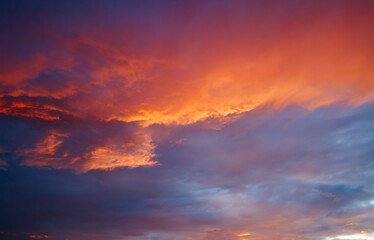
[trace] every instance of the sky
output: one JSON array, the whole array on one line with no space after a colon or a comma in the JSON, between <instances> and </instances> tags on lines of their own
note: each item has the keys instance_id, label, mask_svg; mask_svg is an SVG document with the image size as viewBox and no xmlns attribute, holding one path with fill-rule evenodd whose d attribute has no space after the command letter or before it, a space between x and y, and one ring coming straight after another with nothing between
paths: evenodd
<instances>
[{"instance_id":1,"label":"sky","mask_svg":"<svg viewBox=\"0 0 374 240\"><path fill-rule=\"evenodd\" d=\"M260 0L158 0L105 0L52 1L2 0L0 7L0 240L304 240L374 240L374 2L370 0Z\"/></svg>"}]
</instances>

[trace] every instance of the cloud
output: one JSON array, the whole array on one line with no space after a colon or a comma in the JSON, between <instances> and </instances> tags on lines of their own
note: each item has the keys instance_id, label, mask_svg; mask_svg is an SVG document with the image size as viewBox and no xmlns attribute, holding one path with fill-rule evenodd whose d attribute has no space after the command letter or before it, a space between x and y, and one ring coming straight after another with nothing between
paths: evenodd
<instances>
[{"instance_id":1,"label":"cloud","mask_svg":"<svg viewBox=\"0 0 374 240\"><path fill-rule=\"evenodd\" d=\"M67 236L73 239L169 239L239 239L238 234L249 233L256 239L322 239L329 237L352 234L362 231L370 231L373 221L374 200L371 168L372 160L372 127L373 108L371 103L357 107L338 105L321 108L312 111L293 106L277 111L253 111L246 113L219 129L211 129L200 123L187 126L175 126L155 125L147 129L151 135L155 134L162 137L154 140L158 164L151 168L122 168L111 171L92 171L77 175L69 171L55 170L46 171L17 165L9 161L8 171L2 174L3 192L8 194L3 199L2 231L27 232L34 234L47 234L52 239L62 239ZM83 158L73 164L62 157L65 153L81 155L92 146L112 145L111 139L125 136L133 142L136 127L117 121L84 123L78 122L64 127L67 137L56 132L52 142L62 141L52 156L63 158L53 162L62 166L70 164L77 169L92 160ZM41 142L51 137L50 132L42 132ZM29 148L34 149L32 143Z\"/></svg>"},{"instance_id":2,"label":"cloud","mask_svg":"<svg viewBox=\"0 0 374 240\"><path fill-rule=\"evenodd\" d=\"M135 123L126 123L115 121L106 122L104 121L93 121L89 122L69 116L63 116L61 120L56 120L52 122L48 120L16 119L16 122L7 116L3 116L2 119L4 131L8 132L9 135L4 135L5 139L1 143L3 153L11 153L17 155L14 157L20 159L22 165L52 168L68 168L80 173L95 169L109 170L118 167L126 167L133 168L141 166L154 166L157 162L151 159L156 156L153 152L155 147L147 133L139 126ZM5 136L11 136L11 141Z\"/></svg>"},{"instance_id":3,"label":"cloud","mask_svg":"<svg viewBox=\"0 0 374 240\"><path fill-rule=\"evenodd\" d=\"M371 26L372 4L346 2L339 4L318 2L305 4L291 2L268 4L260 2L234 4L229 7L223 2L217 3L207 2L198 7L196 3L166 3L151 8L125 2L115 6L105 6L89 8L79 5L80 12L69 11L63 24L60 15L53 16L41 9L28 12L20 21L41 35L34 36L28 31L13 31L9 38L24 38L25 46L33 50L21 52L13 47L13 41L4 43L17 57L10 67L4 67L0 79L8 91L2 95L39 97L46 96L61 100L74 114L89 116L107 120L142 121L147 125L155 123L173 123L188 124L213 116L223 116L247 111L268 102L278 105L294 103L313 108L341 101L358 104L368 101L373 98L373 72L369 63L373 58ZM69 4L47 4L49 9L59 9L61 14L67 11ZM137 16L132 15L130 9L137 9ZM126 9L126 14L118 12L121 8ZM107 20L98 21L97 16L101 16ZM1 59L5 66L9 65L6 59ZM184 14L173 15L176 10ZM80 23L72 25L78 18Z\"/></svg>"},{"instance_id":4,"label":"cloud","mask_svg":"<svg viewBox=\"0 0 374 240\"><path fill-rule=\"evenodd\" d=\"M223 235L222 239L229 239L239 232L251 232L256 239L288 239L292 238L313 239L345 231L352 233L359 230L369 230L373 220L370 216L374 208L368 203L374 198L373 193L371 166L373 153L372 122L372 103L356 108L348 108L342 104L318 109L311 111L292 106L273 112L251 111L221 129L203 129L200 124L177 128L171 131L173 137L156 149L156 153L160 156L162 166L168 166L170 172L179 172L178 176L192 186L196 186L196 193L205 197L211 210L220 214L225 223L214 225L219 228L218 235ZM206 232L200 238L214 238L215 234ZM347 225L353 222L361 222L357 225Z\"/></svg>"},{"instance_id":5,"label":"cloud","mask_svg":"<svg viewBox=\"0 0 374 240\"><path fill-rule=\"evenodd\" d=\"M0 137L0 239L28 239L32 236L46 236L50 239L197 239L293 239L310 240L351 236L362 231L372 234L374 204L373 167L373 110L374 84L372 63L374 59L373 4L369 1L313 1L309 2L217 1L165 1L154 3L128 1L90 2L83 1L43 2L0 2L0 32L7 38L0 38Z\"/></svg>"}]
</instances>

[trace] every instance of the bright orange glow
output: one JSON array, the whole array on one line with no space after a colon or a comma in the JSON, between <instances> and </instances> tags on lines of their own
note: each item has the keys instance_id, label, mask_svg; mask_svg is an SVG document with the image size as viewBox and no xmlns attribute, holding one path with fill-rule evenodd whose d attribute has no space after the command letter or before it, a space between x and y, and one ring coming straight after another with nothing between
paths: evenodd
<instances>
[{"instance_id":1,"label":"bright orange glow","mask_svg":"<svg viewBox=\"0 0 374 240\"><path fill-rule=\"evenodd\" d=\"M61 148L64 138L68 138L68 135L59 132L53 131L41 141L37 144L36 148L22 150L17 153L28 158L22 164L29 166L46 166L58 169L65 168L72 168L81 173L96 169L109 170L119 167L135 168L140 166L147 167L153 166L157 164L157 162L150 159L156 156L153 152L155 146L151 143L151 139L146 136L142 137L141 142L130 142L125 144L115 145L109 144L77 155L62 149Z\"/></svg>"},{"instance_id":2,"label":"bright orange glow","mask_svg":"<svg viewBox=\"0 0 374 240\"><path fill-rule=\"evenodd\" d=\"M29 235L30 238L35 239L47 239L50 237L47 235Z\"/></svg>"},{"instance_id":3,"label":"bright orange glow","mask_svg":"<svg viewBox=\"0 0 374 240\"><path fill-rule=\"evenodd\" d=\"M137 146L136 151L129 151L129 146L120 146L116 149L112 149L104 147L96 148L91 154L90 160L84 165L82 171L85 172L89 170L96 169L101 169L108 170L113 169L119 167L123 167L134 168L142 166L147 167L154 166L158 162L150 160L156 155L152 152L155 146L151 143L150 139L149 139L140 146L142 147Z\"/></svg>"},{"instance_id":4,"label":"bright orange glow","mask_svg":"<svg viewBox=\"0 0 374 240\"><path fill-rule=\"evenodd\" d=\"M240 234L236 234L236 236L241 237L251 236L253 234L249 233L238 233Z\"/></svg>"}]
</instances>

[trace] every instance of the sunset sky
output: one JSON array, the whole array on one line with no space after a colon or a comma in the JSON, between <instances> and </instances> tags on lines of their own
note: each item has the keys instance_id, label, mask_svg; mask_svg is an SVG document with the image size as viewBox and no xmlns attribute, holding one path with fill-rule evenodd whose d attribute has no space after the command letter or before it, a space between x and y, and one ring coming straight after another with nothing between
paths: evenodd
<instances>
[{"instance_id":1,"label":"sunset sky","mask_svg":"<svg viewBox=\"0 0 374 240\"><path fill-rule=\"evenodd\" d=\"M6 0L0 3L0 240L327 240L374 240L374 0L210 0L127 0L50 0Z\"/></svg>"}]
</instances>

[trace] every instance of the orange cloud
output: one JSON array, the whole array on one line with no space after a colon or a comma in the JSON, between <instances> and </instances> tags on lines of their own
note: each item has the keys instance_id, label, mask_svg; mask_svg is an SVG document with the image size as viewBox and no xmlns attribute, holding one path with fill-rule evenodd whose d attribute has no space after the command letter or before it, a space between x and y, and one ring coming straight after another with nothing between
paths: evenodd
<instances>
[{"instance_id":1,"label":"orange cloud","mask_svg":"<svg viewBox=\"0 0 374 240\"><path fill-rule=\"evenodd\" d=\"M374 69L371 64L374 60L373 4L346 2L338 6L332 2L320 4L286 4L287 8L278 2L271 6L259 2L256 7L230 8L218 4L209 11L198 11L193 15L182 15L162 26L162 31L156 33L150 22L140 26L125 23L108 28L87 25L87 28L72 27L79 34L68 36L57 32L45 34L54 45L53 50L46 50L42 53L36 53L26 61L17 59L12 66L1 68L0 79L5 90L0 93L0 112L7 115L48 120L59 120L62 114L79 118L103 121L119 120L127 123L136 122L145 127L154 124L189 124L210 118L227 118L269 103L274 107L290 104L297 104L307 108L313 108L338 102L360 104L374 99ZM148 149L145 155L142 150L131 156L121 150L109 149L105 146L92 151L91 159L101 159L104 154L110 161L104 168L112 168L118 165L133 166L134 158L145 164L151 159L149 142L145 141L140 149ZM98 167L91 161L84 169L92 169ZM125 161L117 156L123 154L127 156ZM16 100L28 96L28 101Z\"/></svg>"},{"instance_id":2,"label":"orange cloud","mask_svg":"<svg viewBox=\"0 0 374 240\"><path fill-rule=\"evenodd\" d=\"M247 111L270 101L276 105L295 103L311 108L342 101L359 104L374 98L374 71L370 63L374 61L374 55L372 27L373 18L369 11L362 10L363 7L349 4L338 7L326 4L325 9L311 5L309 9L299 14L293 12L285 17L276 5L270 9L259 7L259 13L249 17L242 12L235 18L236 12L221 9L230 19L224 21L220 19L219 9L208 14L195 16L200 20L194 23L173 42L169 39L144 42L145 52L131 48L131 41L125 39L122 35L121 29L97 30L101 34L105 34L125 43L121 45L98 40L87 34L77 38L64 40L62 49L72 51L75 59L71 61L71 56L59 59L54 57L50 63L47 56L36 55L28 65L21 65L11 73L1 76L7 82L11 82L18 88L9 95L47 96L58 98L65 97L68 104L79 115L87 114L102 119L117 119L128 122L143 121L146 125L154 123L172 123L189 124L209 117L222 116ZM47 69L55 68L71 71L74 64L82 69L74 73L76 77L84 73L86 80L71 81L57 91L52 92L40 85L21 89L20 81L26 86L25 79L34 78ZM137 32L128 32L127 37L134 40L139 37ZM219 23L220 27L211 28L213 23ZM351 9L361 9L360 15ZM166 26L165 32L171 31L170 26ZM258 25L254 26L251 21L257 21Z\"/></svg>"},{"instance_id":3,"label":"orange cloud","mask_svg":"<svg viewBox=\"0 0 374 240\"><path fill-rule=\"evenodd\" d=\"M47 239L50 237L47 235L29 235L30 238L35 239Z\"/></svg>"},{"instance_id":4,"label":"orange cloud","mask_svg":"<svg viewBox=\"0 0 374 240\"><path fill-rule=\"evenodd\" d=\"M165 57L148 55L140 57L131 56L126 48L113 46L85 38L73 40L66 44L80 57L75 61L84 61L90 65L90 69L86 69L89 79L85 85L78 81L73 81L57 91L51 92L41 86L16 90L9 95L48 96L56 98L67 97L66 101L75 113L93 115L101 119L117 119L128 122L143 121L147 124L158 123L172 123L189 124L209 117L222 116L247 111L265 103L272 102L276 105L294 103L312 108L340 101L358 104L373 99L374 93L374 71L370 64L374 59L374 51L370 44L374 39L366 30L371 26L358 16L354 16L351 24L345 27L346 21L336 21L327 27L323 24L330 20L326 15L322 20L313 15L293 19L302 23L296 27L290 19L286 19L282 26L282 31L270 30L270 36L259 42L264 32L259 29L254 29L250 32L241 32L247 26L243 23L233 28L236 34L242 33L242 37L230 39L227 35L227 41L220 40L224 32L214 32L208 36L200 34L206 29L196 26L186 38L180 41L179 55ZM23 79L37 76L26 72ZM307 24L307 20L315 20L315 25ZM197 46L199 53L192 51ZM36 117L42 117L35 111Z\"/></svg>"},{"instance_id":5,"label":"orange cloud","mask_svg":"<svg viewBox=\"0 0 374 240\"><path fill-rule=\"evenodd\" d=\"M119 167L126 167L130 168L143 167L155 166L158 162L151 159L156 156L153 152L155 147L150 137L146 135L137 134L129 139L116 142L112 141L96 146L98 144L89 144L87 149L83 149L79 148L75 151L69 150L69 146L66 150L66 142L72 137L61 131L52 130L34 148L18 150L17 154L25 158L21 165L31 166L50 167L57 169L68 168L73 169L79 173L84 173L90 170L110 170Z\"/></svg>"},{"instance_id":6,"label":"orange cloud","mask_svg":"<svg viewBox=\"0 0 374 240\"><path fill-rule=\"evenodd\" d=\"M46 120L56 120L60 119L59 114L60 112L67 112L63 109L35 100L11 99L4 99L0 101L0 113L3 113L7 115L17 116L21 117L30 118L34 118Z\"/></svg>"}]
</instances>

